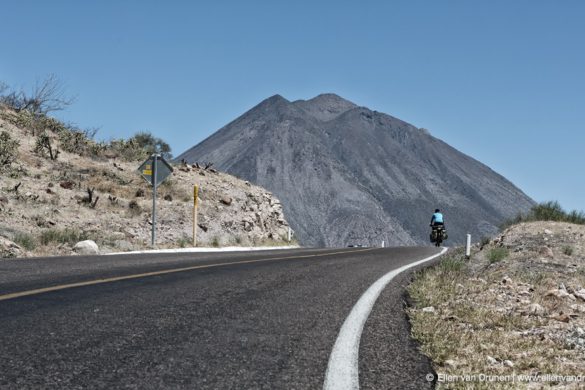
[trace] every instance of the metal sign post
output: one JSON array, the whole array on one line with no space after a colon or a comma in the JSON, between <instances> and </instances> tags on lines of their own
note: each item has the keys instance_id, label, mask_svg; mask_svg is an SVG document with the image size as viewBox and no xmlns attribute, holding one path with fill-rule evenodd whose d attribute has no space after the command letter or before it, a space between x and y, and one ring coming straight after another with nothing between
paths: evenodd
<instances>
[{"instance_id":1,"label":"metal sign post","mask_svg":"<svg viewBox=\"0 0 585 390\"><path fill-rule=\"evenodd\" d=\"M156 239L156 204L157 188L173 171L173 169L169 163L159 154L154 154L144 161L138 169L144 179L153 186L153 200L152 223L152 236L151 245L154 246Z\"/></svg>"},{"instance_id":2,"label":"metal sign post","mask_svg":"<svg viewBox=\"0 0 585 390\"><path fill-rule=\"evenodd\" d=\"M199 188L196 184L194 187L194 198L193 219L193 247L196 247L196 239L197 227L198 207L198 196Z\"/></svg>"},{"instance_id":3,"label":"metal sign post","mask_svg":"<svg viewBox=\"0 0 585 390\"><path fill-rule=\"evenodd\" d=\"M153 198L152 221L152 233L151 246L155 246L156 236L156 208L157 186L156 178L157 176L157 165L158 155L154 154L152 157L153 163L152 161L153 171L152 179L153 193Z\"/></svg>"}]
</instances>

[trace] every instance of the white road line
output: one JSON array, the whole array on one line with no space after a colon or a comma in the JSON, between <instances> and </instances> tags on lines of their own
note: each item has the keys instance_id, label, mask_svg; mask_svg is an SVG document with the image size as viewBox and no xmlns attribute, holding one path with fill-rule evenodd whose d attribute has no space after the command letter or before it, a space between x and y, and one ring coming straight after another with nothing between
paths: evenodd
<instances>
[{"instance_id":1,"label":"white road line","mask_svg":"<svg viewBox=\"0 0 585 390\"><path fill-rule=\"evenodd\" d=\"M401 267L386 274L369 287L354 306L342 326L340 332L332 350L329 360L323 390L354 390L359 389L359 369L358 360L360 340L364 325L370 313L375 302L380 294L389 282L396 276L402 272L410 268L431 260L445 253L448 248L444 248L441 252L435 255Z\"/></svg>"}]
</instances>

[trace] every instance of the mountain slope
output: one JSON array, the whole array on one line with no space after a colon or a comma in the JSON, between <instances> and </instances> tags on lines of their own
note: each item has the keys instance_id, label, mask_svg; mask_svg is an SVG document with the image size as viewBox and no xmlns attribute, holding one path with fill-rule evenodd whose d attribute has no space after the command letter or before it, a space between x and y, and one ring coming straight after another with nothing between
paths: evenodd
<instances>
[{"instance_id":1,"label":"mountain slope","mask_svg":"<svg viewBox=\"0 0 585 390\"><path fill-rule=\"evenodd\" d=\"M494 233L503 220L529 208L534 202L511 183L486 166L433 137L426 132L396 118L358 106L334 94L324 94L310 100L290 102L277 94L264 101L178 157L189 162L210 161L223 170L267 188L280 198L290 223L304 245L341 246L349 243L380 244L383 239L387 244L400 245L427 242L429 217L436 206L444 209L452 241L461 242L468 231L476 237Z\"/></svg>"}]
</instances>

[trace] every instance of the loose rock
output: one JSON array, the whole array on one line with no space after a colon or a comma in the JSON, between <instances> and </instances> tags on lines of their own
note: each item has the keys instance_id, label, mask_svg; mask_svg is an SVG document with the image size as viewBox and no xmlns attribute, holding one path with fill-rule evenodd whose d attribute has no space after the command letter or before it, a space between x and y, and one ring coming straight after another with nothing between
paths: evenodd
<instances>
[{"instance_id":1,"label":"loose rock","mask_svg":"<svg viewBox=\"0 0 585 390\"><path fill-rule=\"evenodd\" d=\"M539 253L543 256L549 258L553 258L554 256L554 254L551 248L547 246L544 246L539 249Z\"/></svg>"},{"instance_id":2,"label":"loose rock","mask_svg":"<svg viewBox=\"0 0 585 390\"><path fill-rule=\"evenodd\" d=\"M73 248L73 250L77 253L81 255L94 255L99 254L99 248L97 244L92 240L86 240L84 241L78 242Z\"/></svg>"}]
</instances>

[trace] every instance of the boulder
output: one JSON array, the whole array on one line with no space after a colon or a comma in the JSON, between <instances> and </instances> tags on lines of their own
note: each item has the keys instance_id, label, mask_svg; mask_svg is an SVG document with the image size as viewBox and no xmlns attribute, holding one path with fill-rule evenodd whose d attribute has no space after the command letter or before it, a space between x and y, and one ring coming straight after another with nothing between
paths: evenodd
<instances>
[{"instance_id":1,"label":"boulder","mask_svg":"<svg viewBox=\"0 0 585 390\"><path fill-rule=\"evenodd\" d=\"M71 181L63 181L61 182L60 183L60 187L70 190L74 187L74 183Z\"/></svg>"},{"instance_id":2,"label":"boulder","mask_svg":"<svg viewBox=\"0 0 585 390\"><path fill-rule=\"evenodd\" d=\"M81 255L94 255L99 254L99 248L97 244L93 241L91 240L87 240L79 242L73 247L73 250L77 253Z\"/></svg>"},{"instance_id":3,"label":"boulder","mask_svg":"<svg viewBox=\"0 0 585 390\"><path fill-rule=\"evenodd\" d=\"M529 314L536 315L541 315L545 314L545 310L544 307L537 303L533 303L528 306L527 311Z\"/></svg>"},{"instance_id":4,"label":"boulder","mask_svg":"<svg viewBox=\"0 0 585 390\"><path fill-rule=\"evenodd\" d=\"M0 236L0 257L12 258L15 257L22 257L22 248L15 243L8 239Z\"/></svg>"},{"instance_id":5,"label":"boulder","mask_svg":"<svg viewBox=\"0 0 585 390\"><path fill-rule=\"evenodd\" d=\"M562 289L552 289L548 291L547 292L544 296L547 297L551 297L564 298L569 297L570 299L571 294L569 294L566 290ZM573 298L574 300L574 295Z\"/></svg>"},{"instance_id":6,"label":"boulder","mask_svg":"<svg viewBox=\"0 0 585 390\"><path fill-rule=\"evenodd\" d=\"M568 323L570 320L570 316L569 316L566 314L560 314L557 316L553 316L552 318L560 322Z\"/></svg>"},{"instance_id":7,"label":"boulder","mask_svg":"<svg viewBox=\"0 0 585 390\"><path fill-rule=\"evenodd\" d=\"M230 206L232 203L232 198L227 196L223 196L220 201L225 205Z\"/></svg>"},{"instance_id":8,"label":"boulder","mask_svg":"<svg viewBox=\"0 0 585 390\"><path fill-rule=\"evenodd\" d=\"M581 288L573 293L576 297L584 301L585 301L585 289Z\"/></svg>"},{"instance_id":9,"label":"boulder","mask_svg":"<svg viewBox=\"0 0 585 390\"><path fill-rule=\"evenodd\" d=\"M205 223L198 223L199 228L203 230L205 232L207 232L209 228L209 226Z\"/></svg>"}]
</instances>

